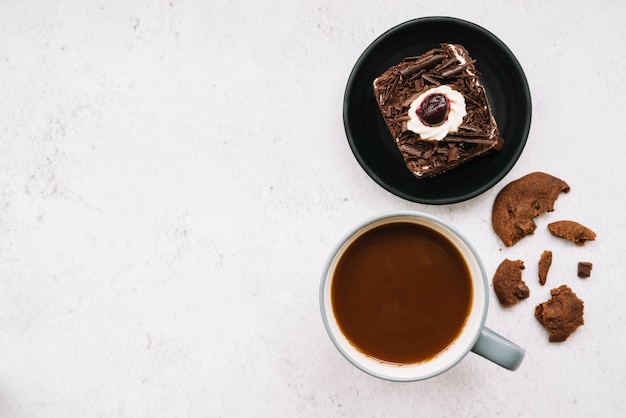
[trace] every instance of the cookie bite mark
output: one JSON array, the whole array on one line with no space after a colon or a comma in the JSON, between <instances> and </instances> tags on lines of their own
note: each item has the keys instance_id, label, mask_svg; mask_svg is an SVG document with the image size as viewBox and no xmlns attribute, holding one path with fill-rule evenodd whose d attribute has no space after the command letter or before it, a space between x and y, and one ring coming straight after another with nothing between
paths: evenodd
<instances>
[{"instance_id":1,"label":"cookie bite mark","mask_svg":"<svg viewBox=\"0 0 626 418\"><path fill-rule=\"evenodd\" d=\"M588 228L574 221L565 220L550 223L548 226L549 231L555 236L563 238L571 241L578 246L583 246L587 240L595 240L596 236L595 232Z\"/></svg>"},{"instance_id":2,"label":"cookie bite mark","mask_svg":"<svg viewBox=\"0 0 626 418\"><path fill-rule=\"evenodd\" d=\"M498 267L493 277L492 282L496 295L501 305L505 307L516 305L519 301L529 297L530 291L522 278L522 272L525 268L523 261L519 260L513 260L505 259Z\"/></svg>"},{"instance_id":3,"label":"cookie bite mark","mask_svg":"<svg viewBox=\"0 0 626 418\"><path fill-rule=\"evenodd\" d=\"M553 211L555 202L561 192L570 192L570 186L562 180L544 172L535 172L527 175L506 185L498 194L494 202L492 213L492 227L505 246L510 247L526 236L534 233L537 227L533 219L543 213Z\"/></svg>"},{"instance_id":4,"label":"cookie bite mark","mask_svg":"<svg viewBox=\"0 0 626 418\"><path fill-rule=\"evenodd\" d=\"M584 325L584 302L566 285L562 285L551 290L551 299L536 306L535 311L535 317L544 327L549 333L549 342L564 342L579 326Z\"/></svg>"},{"instance_id":5,"label":"cookie bite mark","mask_svg":"<svg viewBox=\"0 0 626 418\"><path fill-rule=\"evenodd\" d=\"M541 255L538 264L538 270L539 284L543 286L546 282L548 272L551 266L552 260L552 252L546 249Z\"/></svg>"}]
</instances>

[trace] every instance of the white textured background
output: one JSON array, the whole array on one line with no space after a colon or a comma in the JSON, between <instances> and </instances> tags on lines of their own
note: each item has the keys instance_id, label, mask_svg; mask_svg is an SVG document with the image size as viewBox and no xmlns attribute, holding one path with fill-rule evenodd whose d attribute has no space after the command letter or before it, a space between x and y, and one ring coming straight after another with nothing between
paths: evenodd
<instances>
[{"instance_id":1,"label":"white textured background","mask_svg":"<svg viewBox=\"0 0 626 418\"><path fill-rule=\"evenodd\" d=\"M161 0L125 1L0 1L0 417L183 417L286 416L457 417L620 416L626 408L623 393L626 384L624 275L626 110L626 1L522 1L360 2L267 0L262 2ZM342 124L342 99L347 78L360 53L381 33L407 19L432 15L449 15L477 22L501 38L520 60L529 81L533 102L533 122L526 149L509 175L491 191L462 204L435 207L407 202L384 191L365 174L349 151ZM524 259L531 298L505 311L492 296L487 325L527 349L527 357L518 372L508 372L472 354L448 373L425 382L402 384L378 380L353 368L333 347L323 327L318 308L318 280L328 252L348 229L370 215L397 209L426 211L458 226L477 245L490 274L505 257ZM556 211L538 218L538 232L511 248L503 248L490 228L490 209L496 193L505 183L539 169L566 179L573 191L557 200ZM563 344L551 344L533 315L535 305L548 299L550 288L566 282L585 302L585 324ZM596 230L599 239L580 249L549 236L547 222L569 217ZM545 248L554 251L554 263L545 288L536 283L536 261ZM581 259L594 262L592 277L581 281L574 270Z\"/></svg>"}]
</instances>

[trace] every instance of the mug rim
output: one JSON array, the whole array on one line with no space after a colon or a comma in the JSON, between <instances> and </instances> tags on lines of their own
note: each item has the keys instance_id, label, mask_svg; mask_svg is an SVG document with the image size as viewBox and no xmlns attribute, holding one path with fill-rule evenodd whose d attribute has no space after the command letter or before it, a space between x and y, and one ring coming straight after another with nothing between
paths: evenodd
<instances>
[{"instance_id":1,"label":"mug rim","mask_svg":"<svg viewBox=\"0 0 626 418\"><path fill-rule=\"evenodd\" d=\"M328 257L324 267L319 290L319 300L322 319L326 330L333 344L342 355L346 359L353 365L364 372L375 377L385 380L401 382L424 380L438 375L450 369L460 362L471 350L480 336L485 323L489 304L488 280L484 266L480 257L474 246L457 228L437 217L419 211L391 211L372 216L360 222L354 226L338 240ZM372 358L361 352L343 334L342 336L353 348L351 355L341 344L330 323L331 318L327 315L327 309L332 310L332 306L328 307L326 301L327 282L331 280L330 270L337 259L338 254L350 239L369 226L377 222L383 221L390 218L418 218L436 224L449 231L460 240L474 259L469 261L465 255L466 262L474 261L480 274L480 280L472 280L481 283L483 305L476 308L480 310L480 316L474 319L474 331L470 338L464 338L467 340L460 353L449 361L436 369L426 373L417 373L407 376L394 376L390 370L400 370L403 366L410 367L416 370L420 368L419 363L403 365L395 364ZM391 373L383 373L366 366L361 362L374 360L378 362L384 370L388 369ZM434 358L444 353L451 347L457 344L460 336L447 348ZM474 295L472 299L472 305L474 305L478 296ZM432 359L424 362L424 364L432 363ZM360 358L355 358L355 353ZM471 313L467 319L470 320Z\"/></svg>"}]
</instances>

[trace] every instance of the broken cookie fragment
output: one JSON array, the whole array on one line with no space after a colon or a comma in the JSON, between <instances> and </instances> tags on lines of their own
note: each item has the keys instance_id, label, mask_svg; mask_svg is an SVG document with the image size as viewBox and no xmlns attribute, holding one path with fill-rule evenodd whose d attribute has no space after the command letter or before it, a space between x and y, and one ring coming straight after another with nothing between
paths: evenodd
<instances>
[{"instance_id":1,"label":"broken cookie fragment","mask_svg":"<svg viewBox=\"0 0 626 418\"><path fill-rule=\"evenodd\" d=\"M541 255L538 264L538 268L539 284L543 286L546 282L548 272L552 262L552 252L546 249Z\"/></svg>"},{"instance_id":2,"label":"broken cookie fragment","mask_svg":"<svg viewBox=\"0 0 626 418\"><path fill-rule=\"evenodd\" d=\"M530 293L529 289L526 285L522 278L522 271L525 267L523 261L519 260L513 260L505 259L498 267L493 277L492 283L497 297L501 305L507 307L515 305L521 300L529 297Z\"/></svg>"},{"instance_id":3,"label":"broken cookie fragment","mask_svg":"<svg viewBox=\"0 0 626 418\"><path fill-rule=\"evenodd\" d=\"M592 263L590 262L579 262L578 265L578 277L582 278L586 278L590 277L591 272L592 268Z\"/></svg>"},{"instance_id":4,"label":"broken cookie fragment","mask_svg":"<svg viewBox=\"0 0 626 418\"><path fill-rule=\"evenodd\" d=\"M551 299L536 306L535 311L535 317L544 327L549 333L549 342L563 342L580 326L584 324L583 314L584 308L584 302L566 285L562 285L551 290Z\"/></svg>"},{"instance_id":5,"label":"broken cookie fragment","mask_svg":"<svg viewBox=\"0 0 626 418\"><path fill-rule=\"evenodd\" d=\"M588 228L574 221L565 220L549 223L548 228L553 235L559 237L564 238L573 242L578 246L583 246L587 240L595 240L596 236L595 232Z\"/></svg>"},{"instance_id":6,"label":"broken cookie fragment","mask_svg":"<svg viewBox=\"0 0 626 418\"><path fill-rule=\"evenodd\" d=\"M561 192L569 192L570 188L568 184L558 178L542 172L535 172L527 175L506 185L498 194L494 202L492 214L492 225L495 232L507 247L511 246L529 234L533 234L536 228L533 218L547 212L554 211L554 203Z\"/></svg>"}]
</instances>

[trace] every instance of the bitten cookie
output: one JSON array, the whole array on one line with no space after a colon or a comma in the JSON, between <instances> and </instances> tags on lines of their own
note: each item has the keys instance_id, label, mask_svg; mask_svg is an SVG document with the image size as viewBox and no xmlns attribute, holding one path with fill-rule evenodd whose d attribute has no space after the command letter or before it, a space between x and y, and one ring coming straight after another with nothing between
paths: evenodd
<instances>
[{"instance_id":1,"label":"bitten cookie","mask_svg":"<svg viewBox=\"0 0 626 418\"><path fill-rule=\"evenodd\" d=\"M559 237L564 238L573 242L578 246L583 246L587 240L595 240L596 236L595 232L588 228L574 221L563 220L548 224L548 228L553 235Z\"/></svg>"},{"instance_id":2,"label":"bitten cookie","mask_svg":"<svg viewBox=\"0 0 626 418\"><path fill-rule=\"evenodd\" d=\"M526 285L522 278L522 271L525 267L523 261L519 260L513 260L505 259L498 267L493 277L492 283L497 297L501 305L507 307L515 305L521 300L529 297L530 291Z\"/></svg>"},{"instance_id":3,"label":"bitten cookie","mask_svg":"<svg viewBox=\"0 0 626 418\"><path fill-rule=\"evenodd\" d=\"M555 202L561 192L569 192L570 188L567 183L551 175L541 172L534 172L510 183L499 192L494 202L492 214L492 225L495 232L507 247L511 246L527 235L534 233L536 225L532 219L543 213L553 211Z\"/></svg>"},{"instance_id":4,"label":"bitten cookie","mask_svg":"<svg viewBox=\"0 0 626 418\"><path fill-rule=\"evenodd\" d=\"M549 342L564 342L579 326L584 325L583 312L584 314L584 302L566 285L562 285L551 290L551 299L538 305L535 309L535 317L544 327L549 333Z\"/></svg>"},{"instance_id":5,"label":"bitten cookie","mask_svg":"<svg viewBox=\"0 0 626 418\"><path fill-rule=\"evenodd\" d=\"M546 282L548 272L552 262L552 252L546 249L541 255L538 264L538 268L539 284L543 286Z\"/></svg>"}]
</instances>

